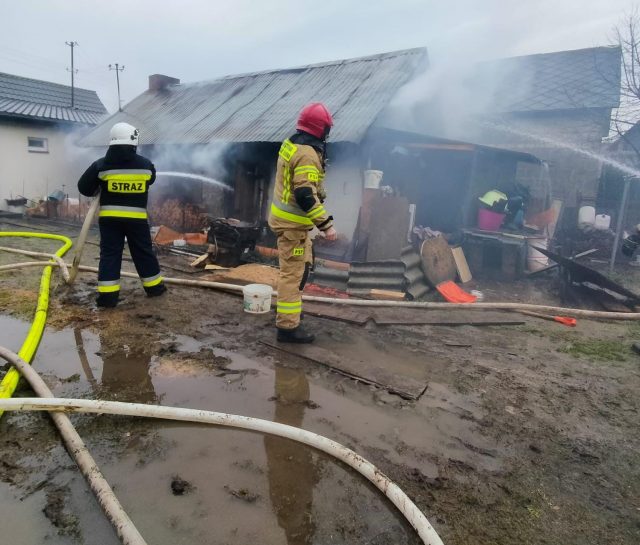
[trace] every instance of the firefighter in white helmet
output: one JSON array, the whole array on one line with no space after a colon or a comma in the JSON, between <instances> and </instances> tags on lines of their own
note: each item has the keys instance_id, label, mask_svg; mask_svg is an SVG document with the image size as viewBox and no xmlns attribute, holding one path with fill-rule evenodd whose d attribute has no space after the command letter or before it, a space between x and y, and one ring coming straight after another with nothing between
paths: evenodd
<instances>
[{"instance_id":1,"label":"firefighter in white helmet","mask_svg":"<svg viewBox=\"0 0 640 545\"><path fill-rule=\"evenodd\" d=\"M120 275L122 255L126 238L133 261L147 296L161 296L166 290L157 259L153 252L148 221L147 208L148 192L156 177L155 167L151 161L136 153L139 139L139 130L127 123L117 123L111 128L109 147L104 157L94 162L81 177L78 183L79 192L86 196L94 196L99 192L100 205L99 218L100 240L100 254L97 305L101 307L114 307L118 304L120 289Z\"/></svg>"}]
</instances>

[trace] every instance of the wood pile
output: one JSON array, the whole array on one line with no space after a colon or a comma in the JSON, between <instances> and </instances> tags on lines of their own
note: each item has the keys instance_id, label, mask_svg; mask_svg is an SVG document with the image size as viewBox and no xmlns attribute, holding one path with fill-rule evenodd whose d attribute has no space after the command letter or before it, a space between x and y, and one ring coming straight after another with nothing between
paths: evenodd
<instances>
[{"instance_id":1,"label":"wood pile","mask_svg":"<svg viewBox=\"0 0 640 545\"><path fill-rule=\"evenodd\" d=\"M207 224L207 218L205 210L197 205L185 203L176 198L172 198L156 203L151 203L148 209L150 221L153 225L165 225L177 230L196 232L204 228Z\"/></svg>"}]
</instances>

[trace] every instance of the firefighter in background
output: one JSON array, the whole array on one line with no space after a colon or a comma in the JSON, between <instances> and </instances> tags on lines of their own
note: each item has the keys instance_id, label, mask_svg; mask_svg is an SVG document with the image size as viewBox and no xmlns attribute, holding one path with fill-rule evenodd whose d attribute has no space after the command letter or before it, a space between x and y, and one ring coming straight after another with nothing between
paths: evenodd
<instances>
[{"instance_id":1,"label":"firefighter in background","mask_svg":"<svg viewBox=\"0 0 640 545\"><path fill-rule=\"evenodd\" d=\"M78 183L79 192L86 196L95 196L99 191L100 207L99 215L100 247L97 306L102 307L115 307L119 301L121 264L125 238L142 284L148 296L161 296L166 290L157 259L153 252L146 208L149 188L155 181L155 168L152 162L136 153L139 136L138 129L126 123L117 123L111 129L109 147L104 157L94 162L81 177Z\"/></svg>"},{"instance_id":2,"label":"firefighter in background","mask_svg":"<svg viewBox=\"0 0 640 545\"><path fill-rule=\"evenodd\" d=\"M302 307L302 292L312 266L312 254L310 232L315 226L328 241L336 240L337 234L333 226L333 218L328 214L323 205L325 195L323 182L325 173L326 141L333 123L332 116L322 103L313 103L303 108L298 118L296 134L284 141L279 151L273 200L269 218L269 226L276 235L280 270L277 289L278 293L276 326L278 342L311 343L315 337L300 326Z\"/></svg>"}]
</instances>

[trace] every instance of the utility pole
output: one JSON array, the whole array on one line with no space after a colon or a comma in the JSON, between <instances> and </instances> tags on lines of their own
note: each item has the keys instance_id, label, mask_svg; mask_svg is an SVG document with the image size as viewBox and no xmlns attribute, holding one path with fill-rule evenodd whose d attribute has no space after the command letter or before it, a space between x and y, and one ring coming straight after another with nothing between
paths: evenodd
<instances>
[{"instance_id":1,"label":"utility pole","mask_svg":"<svg viewBox=\"0 0 640 545\"><path fill-rule=\"evenodd\" d=\"M71 76L71 107L74 108L74 96L75 92L74 83L74 75L78 72L74 68L74 47L78 45L78 43L74 41L65 42L65 44L69 46L71 50L71 70L70 68Z\"/></svg>"},{"instance_id":2,"label":"utility pole","mask_svg":"<svg viewBox=\"0 0 640 545\"><path fill-rule=\"evenodd\" d=\"M119 73L125 69L124 65L120 67L118 63L115 63L115 67L110 64L109 65L109 70L115 70L116 72L117 83L118 99L118 111L122 111L121 105L120 92Z\"/></svg>"},{"instance_id":3,"label":"utility pole","mask_svg":"<svg viewBox=\"0 0 640 545\"><path fill-rule=\"evenodd\" d=\"M610 259L609 268L609 274L613 273L620 240L622 235L623 219L626 213L629 191L632 180L637 180L637 177L632 175L624 176L624 184L618 214L617 223L614 242Z\"/></svg>"}]
</instances>

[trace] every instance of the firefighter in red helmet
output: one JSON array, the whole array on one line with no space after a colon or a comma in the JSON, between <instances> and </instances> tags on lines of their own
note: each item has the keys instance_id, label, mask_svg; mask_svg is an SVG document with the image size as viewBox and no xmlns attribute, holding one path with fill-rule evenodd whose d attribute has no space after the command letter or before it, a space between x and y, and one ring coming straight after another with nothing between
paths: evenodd
<instances>
[{"instance_id":1,"label":"firefighter in red helmet","mask_svg":"<svg viewBox=\"0 0 640 545\"><path fill-rule=\"evenodd\" d=\"M311 343L315 337L300 326L302 307L302 292L311 268L312 256L310 233L315 226L327 240L336 240L337 234L333 226L333 219L322 206L326 196L324 188L326 141L333 123L332 115L322 103L311 103L301 110L297 124L297 132L282 143L278 158L274 194L269 219L269 226L276 235L280 270L277 288L278 292L276 325L278 342Z\"/></svg>"}]
</instances>

